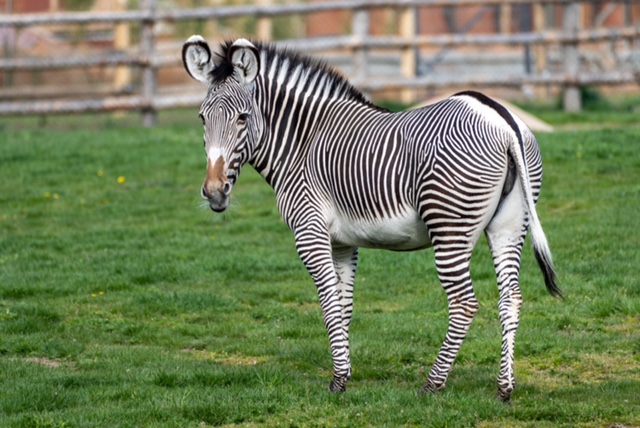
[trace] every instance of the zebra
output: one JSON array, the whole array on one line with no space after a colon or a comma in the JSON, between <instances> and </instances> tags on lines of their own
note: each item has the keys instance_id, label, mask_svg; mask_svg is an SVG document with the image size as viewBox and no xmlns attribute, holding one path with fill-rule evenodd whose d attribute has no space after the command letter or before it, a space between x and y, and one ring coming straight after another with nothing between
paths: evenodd
<instances>
[{"instance_id":1,"label":"zebra","mask_svg":"<svg viewBox=\"0 0 640 428\"><path fill-rule=\"evenodd\" d=\"M243 38L222 42L214 54L204 38L195 34L183 44L182 60L188 74L208 87L199 115L203 123L207 170L201 193L213 211L224 212L242 167L248 163L273 187L280 216L294 234L297 252L315 284L331 349L334 375L328 389L333 392L344 392L351 375L349 336L359 247L409 251L433 247L438 276L448 299L449 323L445 339L420 394L442 390L479 305L473 291L469 268L472 250L484 230L493 257L499 292L499 316L502 327L502 344L497 396L507 403L514 388L514 345L522 299L518 281L522 248L530 225L533 250L550 294L562 299L547 240L535 209L542 178L541 158L537 142L527 125L501 105L479 92L465 91L430 106L396 113L377 107L325 62L269 43L253 42Z\"/></svg>"}]
</instances>

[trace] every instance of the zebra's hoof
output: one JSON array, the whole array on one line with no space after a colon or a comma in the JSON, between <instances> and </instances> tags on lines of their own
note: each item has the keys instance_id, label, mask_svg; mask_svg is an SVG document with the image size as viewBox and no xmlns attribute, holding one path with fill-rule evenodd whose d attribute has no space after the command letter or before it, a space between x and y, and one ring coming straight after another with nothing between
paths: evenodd
<instances>
[{"instance_id":1,"label":"zebra's hoof","mask_svg":"<svg viewBox=\"0 0 640 428\"><path fill-rule=\"evenodd\" d=\"M500 400L505 404L509 405L510 403L511 392L505 391L499 389L496 395L496 397Z\"/></svg>"},{"instance_id":2,"label":"zebra's hoof","mask_svg":"<svg viewBox=\"0 0 640 428\"><path fill-rule=\"evenodd\" d=\"M423 396L423 395L435 393L444 389L445 385L436 386L434 383L428 380L419 391L419 395Z\"/></svg>"},{"instance_id":3,"label":"zebra's hoof","mask_svg":"<svg viewBox=\"0 0 640 428\"><path fill-rule=\"evenodd\" d=\"M342 381L334 378L334 379L329 386L329 391L332 393L341 393L346 392L346 380Z\"/></svg>"}]
</instances>

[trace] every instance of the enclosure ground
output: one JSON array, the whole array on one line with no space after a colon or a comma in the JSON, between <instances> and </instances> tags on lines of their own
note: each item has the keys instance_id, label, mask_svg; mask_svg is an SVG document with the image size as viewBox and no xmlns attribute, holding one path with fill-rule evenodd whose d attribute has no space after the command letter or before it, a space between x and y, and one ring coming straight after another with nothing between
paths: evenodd
<instances>
[{"instance_id":1,"label":"enclosure ground","mask_svg":"<svg viewBox=\"0 0 640 428\"><path fill-rule=\"evenodd\" d=\"M60 124L68 119L52 117L41 127L37 119L20 119L22 125L0 121L0 378L0 427L161 427L246 426L609 427L640 426L640 236L640 157L637 152L640 128L615 121L589 129L538 134L546 171L538 211L551 245L565 301L549 297L529 246L524 252L521 279L524 303L516 347L516 388L509 406L495 399L500 347L495 275L486 242L482 239L473 255L472 274L480 308L444 392L423 397L417 394L444 338L447 322L446 297L437 281L432 252L400 253L362 250L357 279L352 337L353 378L345 395L328 394L331 358L314 286L296 254L292 236L279 217L271 189L248 167L243 170L228 213L216 216L201 204L198 191L206 170L201 131L196 112L187 112L184 119L150 130L99 117L77 124Z\"/></svg>"}]
</instances>

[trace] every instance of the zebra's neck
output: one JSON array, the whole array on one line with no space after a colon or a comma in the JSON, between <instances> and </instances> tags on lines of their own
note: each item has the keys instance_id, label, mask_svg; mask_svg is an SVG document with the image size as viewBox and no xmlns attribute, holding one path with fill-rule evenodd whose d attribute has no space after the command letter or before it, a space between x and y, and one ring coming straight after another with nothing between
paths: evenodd
<instances>
[{"instance_id":1,"label":"zebra's neck","mask_svg":"<svg viewBox=\"0 0 640 428\"><path fill-rule=\"evenodd\" d=\"M261 74L256 80L256 100L266 125L263 138L251 162L255 169L276 189L284 180L283 173L292 178L300 169L309 143L326 122L327 117L326 113L337 103L352 103L360 106L365 110L383 110L371 103L341 75L322 61L268 45L260 45Z\"/></svg>"},{"instance_id":2,"label":"zebra's neck","mask_svg":"<svg viewBox=\"0 0 640 428\"><path fill-rule=\"evenodd\" d=\"M337 100L348 100L373 106L362 93L350 84L346 78L322 60L314 58L283 48L268 44L259 45L261 65L261 76L272 85L276 85L280 90L317 95L323 98L329 98Z\"/></svg>"}]
</instances>

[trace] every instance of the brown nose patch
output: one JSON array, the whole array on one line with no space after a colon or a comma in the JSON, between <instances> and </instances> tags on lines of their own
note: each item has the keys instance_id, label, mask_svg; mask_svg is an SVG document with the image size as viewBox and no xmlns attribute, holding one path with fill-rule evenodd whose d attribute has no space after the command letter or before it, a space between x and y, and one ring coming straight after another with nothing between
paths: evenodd
<instances>
[{"instance_id":1,"label":"brown nose patch","mask_svg":"<svg viewBox=\"0 0 640 428\"><path fill-rule=\"evenodd\" d=\"M219 183L221 184L227 181L226 179L225 166L225 161L221 155L213 164L209 158L207 164L207 174L206 178L207 182Z\"/></svg>"}]
</instances>

